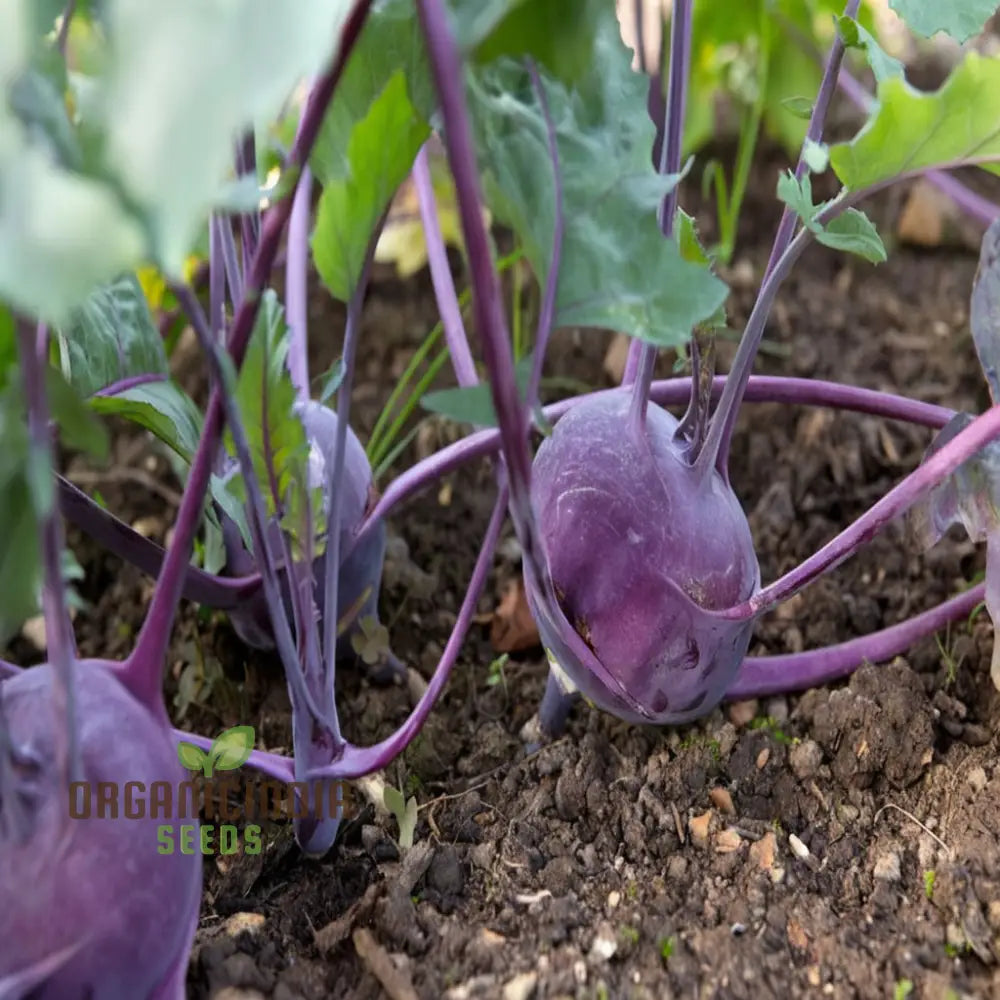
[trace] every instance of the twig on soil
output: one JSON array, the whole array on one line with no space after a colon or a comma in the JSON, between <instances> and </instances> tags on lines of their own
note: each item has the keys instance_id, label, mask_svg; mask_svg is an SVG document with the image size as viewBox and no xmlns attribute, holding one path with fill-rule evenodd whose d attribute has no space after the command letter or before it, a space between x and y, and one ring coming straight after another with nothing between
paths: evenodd
<instances>
[{"instance_id":1,"label":"twig on soil","mask_svg":"<svg viewBox=\"0 0 1000 1000\"><path fill-rule=\"evenodd\" d=\"M954 854L951 848L936 834L915 816L905 809L893 803L887 803L875 813L871 824L874 826L883 812L890 808L898 811L917 825L943 848L950 859L954 859Z\"/></svg>"},{"instance_id":2,"label":"twig on soil","mask_svg":"<svg viewBox=\"0 0 1000 1000\"><path fill-rule=\"evenodd\" d=\"M396 967L387 951L376 940L370 931L364 928L356 929L352 936L356 951L368 970L379 982L391 1000L419 1000L409 975Z\"/></svg>"},{"instance_id":3,"label":"twig on soil","mask_svg":"<svg viewBox=\"0 0 1000 1000\"><path fill-rule=\"evenodd\" d=\"M324 954L335 950L346 940L355 924L368 920L379 897L385 888L384 883L379 881L369 885L361 899L352 904L345 914L329 923L314 933L314 940L317 947Z\"/></svg>"},{"instance_id":4,"label":"twig on soil","mask_svg":"<svg viewBox=\"0 0 1000 1000\"><path fill-rule=\"evenodd\" d=\"M97 486L104 484L116 484L133 483L141 486L161 498L174 507L179 507L181 499L180 493L161 483L143 469L121 468L104 471L83 469L70 473L68 478L80 487Z\"/></svg>"},{"instance_id":5,"label":"twig on soil","mask_svg":"<svg viewBox=\"0 0 1000 1000\"><path fill-rule=\"evenodd\" d=\"M456 793L441 795L419 806L417 810L423 810L445 801L458 799L464 796L487 786L492 779L488 778L478 784L471 786L460 792Z\"/></svg>"}]
</instances>

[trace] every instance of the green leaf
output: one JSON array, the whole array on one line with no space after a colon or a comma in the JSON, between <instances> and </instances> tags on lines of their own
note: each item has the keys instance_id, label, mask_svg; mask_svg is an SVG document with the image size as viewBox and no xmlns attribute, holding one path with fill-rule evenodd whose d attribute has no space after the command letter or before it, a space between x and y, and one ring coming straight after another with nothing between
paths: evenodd
<instances>
[{"instance_id":1,"label":"green leaf","mask_svg":"<svg viewBox=\"0 0 1000 1000\"><path fill-rule=\"evenodd\" d=\"M206 765L209 756L201 748L196 745L186 741L180 741L177 746L177 752L179 761L183 768L194 771L202 771Z\"/></svg>"},{"instance_id":2,"label":"green leaf","mask_svg":"<svg viewBox=\"0 0 1000 1000\"><path fill-rule=\"evenodd\" d=\"M151 5L143 0L115 0L107 5L111 60L102 95L106 163L134 203L144 210L163 270L171 277L180 277L187 255L231 166L233 136L240 128L275 118L298 81L314 77L335 54L343 23L351 8L351 0L297 0L293 12L256 0L181 0Z\"/></svg>"},{"instance_id":3,"label":"green leaf","mask_svg":"<svg viewBox=\"0 0 1000 1000\"><path fill-rule=\"evenodd\" d=\"M790 169L779 176L777 188L777 197L796 213L806 223L811 222L817 210L813 203L811 187L811 180L808 173L798 180Z\"/></svg>"},{"instance_id":4,"label":"green leaf","mask_svg":"<svg viewBox=\"0 0 1000 1000\"><path fill-rule=\"evenodd\" d=\"M703 246L698 236L695 219L682 209L678 208L675 218L674 229L683 260L708 266L712 262L712 258Z\"/></svg>"},{"instance_id":5,"label":"green leaf","mask_svg":"<svg viewBox=\"0 0 1000 1000\"><path fill-rule=\"evenodd\" d=\"M928 37L942 30L959 43L963 43L981 31L986 22L997 9L996 0L890 0L890 8L904 20L909 28L921 36Z\"/></svg>"},{"instance_id":6,"label":"green leaf","mask_svg":"<svg viewBox=\"0 0 1000 1000\"><path fill-rule=\"evenodd\" d=\"M793 97L782 99L780 103L783 108L796 117L808 122L812 116L813 103L810 99L800 96Z\"/></svg>"},{"instance_id":7,"label":"green leaf","mask_svg":"<svg viewBox=\"0 0 1000 1000\"><path fill-rule=\"evenodd\" d=\"M485 64L502 56L531 57L557 78L571 85L585 74L590 64L595 28L606 5L604 0L511 0L504 4L483 4L481 0L463 0L456 4L461 33L465 45L473 47L476 61ZM489 7L489 17L483 17L479 9Z\"/></svg>"},{"instance_id":8,"label":"green leaf","mask_svg":"<svg viewBox=\"0 0 1000 1000\"><path fill-rule=\"evenodd\" d=\"M113 395L90 397L89 404L92 410L102 415L122 417L147 429L190 464L201 433L202 414L187 394L173 380L140 384Z\"/></svg>"},{"instance_id":9,"label":"green leaf","mask_svg":"<svg viewBox=\"0 0 1000 1000\"><path fill-rule=\"evenodd\" d=\"M835 249L853 253L875 264L884 262L887 258L884 246L873 223L862 211L849 207L845 212L833 219L816 233L816 239L822 244Z\"/></svg>"},{"instance_id":10,"label":"green leaf","mask_svg":"<svg viewBox=\"0 0 1000 1000\"><path fill-rule=\"evenodd\" d=\"M703 265L684 260L676 241L664 239L656 222L657 205L679 178L658 176L650 158L655 131L646 111L647 81L631 70L631 53L622 42L613 9L607 7L598 26L591 66L574 88L567 88L540 70L556 130L563 187L565 228L557 293L556 326L581 325L615 329L659 345L674 346L685 343L693 327L717 311L726 298L727 287ZM555 212L553 171L544 119L523 65L504 58L472 76L470 91L485 198L495 217L515 230L539 281L544 285L550 265Z\"/></svg>"},{"instance_id":11,"label":"green leaf","mask_svg":"<svg viewBox=\"0 0 1000 1000\"><path fill-rule=\"evenodd\" d=\"M64 376L81 395L88 396L122 379L141 374L158 374L167 372L167 361L161 337L153 321L139 281L133 273L128 273L92 292L83 304L57 332L61 367Z\"/></svg>"},{"instance_id":12,"label":"green leaf","mask_svg":"<svg viewBox=\"0 0 1000 1000\"><path fill-rule=\"evenodd\" d=\"M46 370L46 388L51 414L59 426L61 442L67 446L87 453L102 462L108 458L110 442L107 430L74 388L63 377L59 371L51 367Z\"/></svg>"},{"instance_id":13,"label":"green leaf","mask_svg":"<svg viewBox=\"0 0 1000 1000\"><path fill-rule=\"evenodd\" d=\"M383 801L385 806L396 819L399 827L399 846L404 849L412 848L418 813L418 809L415 797L406 800L403 793L396 788L386 785L383 792Z\"/></svg>"},{"instance_id":14,"label":"green leaf","mask_svg":"<svg viewBox=\"0 0 1000 1000\"><path fill-rule=\"evenodd\" d=\"M398 817L400 834L399 841L400 848L406 850L413 846L418 816L418 805L415 797L411 797L407 800L405 809L402 815Z\"/></svg>"},{"instance_id":15,"label":"green leaf","mask_svg":"<svg viewBox=\"0 0 1000 1000\"><path fill-rule=\"evenodd\" d=\"M399 816L405 811L405 799L401 791L391 786L385 785L383 793L383 801L386 808L394 815Z\"/></svg>"},{"instance_id":16,"label":"green leaf","mask_svg":"<svg viewBox=\"0 0 1000 1000\"><path fill-rule=\"evenodd\" d=\"M492 427L498 425L489 385L483 382L473 386L456 388L431 392L421 398L421 406L428 411L440 414L460 423L468 423L480 427ZM532 367L532 356L529 354L520 360L515 367L515 377L520 399L525 400Z\"/></svg>"},{"instance_id":17,"label":"green leaf","mask_svg":"<svg viewBox=\"0 0 1000 1000\"><path fill-rule=\"evenodd\" d=\"M777 196L794 211L813 234L818 242L835 249L851 252L873 263L886 261L885 249L872 222L860 210L849 208L825 225L818 218L820 212L831 203L827 202L817 206L813 205L810 175L806 174L798 180L790 169L778 179Z\"/></svg>"},{"instance_id":18,"label":"green leaf","mask_svg":"<svg viewBox=\"0 0 1000 1000\"><path fill-rule=\"evenodd\" d=\"M54 158L61 166L71 169L80 169L83 157L77 137L67 115L65 100L53 82L37 70L30 70L18 78L11 86L9 92L9 102L11 110L19 118L27 133L49 148Z\"/></svg>"},{"instance_id":19,"label":"green leaf","mask_svg":"<svg viewBox=\"0 0 1000 1000\"><path fill-rule=\"evenodd\" d=\"M323 378L319 396L319 401L325 403L334 396L339 389L344 377L345 370L342 358L337 358Z\"/></svg>"},{"instance_id":20,"label":"green leaf","mask_svg":"<svg viewBox=\"0 0 1000 1000\"><path fill-rule=\"evenodd\" d=\"M224 731L214 740L208 756L210 761L207 766L216 770L234 770L246 762L249 758L254 746L254 728L247 725L241 725L230 728Z\"/></svg>"},{"instance_id":21,"label":"green leaf","mask_svg":"<svg viewBox=\"0 0 1000 1000\"><path fill-rule=\"evenodd\" d=\"M901 78L893 77L880 82L877 93L878 107L873 116L853 140L831 147L831 165L846 188L851 191L867 188L892 178L965 161L986 166L1000 161L1000 59L983 57L970 51L937 91L930 93L917 91Z\"/></svg>"},{"instance_id":22,"label":"green leaf","mask_svg":"<svg viewBox=\"0 0 1000 1000\"><path fill-rule=\"evenodd\" d=\"M17 362L17 351L15 337L15 324L13 314L0 303L0 389L5 385L10 371Z\"/></svg>"},{"instance_id":23,"label":"green leaf","mask_svg":"<svg viewBox=\"0 0 1000 1000\"><path fill-rule=\"evenodd\" d=\"M881 47L874 36L854 19L846 16L839 16L836 20L839 33L846 47L858 49L864 52L877 82L893 77L901 77L904 73L903 63L887 54Z\"/></svg>"},{"instance_id":24,"label":"green leaf","mask_svg":"<svg viewBox=\"0 0 1000 1000\"><path fill-rule=\"evenodd\" d=\"M288 337L283 310L274 291L270 289L265 292L249 347L236 383L235 395L247 434L255 471L270 514L282 513L281 524L291 537L295 554L299 554L298 543L304 544L306 532L316 532L323 514L319 488L309 481L308 469L309 447L302 422L294 412L297 394L285 364L288 347ZM225 489L245 501L245 493L241 478L237 474ZM236 458L231 435L228 431L225 440L230 454ZM313 524L306 524L307 504L313 516Z\"/></svg>"},{"instance_id":25,"label":"green leaf","mask_svg":"<svg viewBox=\"0 0 1000 1000\"><path fill-rule=\"evenodd\" d=\"M0 394L0 469L0 508L3 512L3 528L0 532L0 645L4 645L17 633L24 621L37 612L41 569L36 510L29 478L28 458L29 448L23 402L19 381L11 381Z\"/></svg>"},{"instance_id":26,"label":"green leaf","mask_svg":"<svg viewBox=\"0 0 1000 1000\"><path fill-rule=\"evenodd\" d=\"M79 306L96 286L139 264L145 249L144 233L109 187L101 182L69 173L54 165L41 147L19 144L15 125L11 144L0 142L0 270L0 296L25 313L56 324L65 323L71 310ZM0 133L13 127L0 111Z\"/></svg>"},{"instance_id":27,"label":"green leaf","mask_svg":"<svg viewBox=\"0 0 1000 1000\"><path fill-rule=\"evenodd\" d=\"M428 121L437 103L415 5L411 0L383 0L374 4L325 117L309 162L314 174L323 185L334 179L345 180L351 176L348 145L355 126L367 116L374 101L383 93L391 78L397 71L404 74L409 99L421 121Z\"/></svg>"},{"instance_id":28,"label":"green leaf","mask_svg":"<svg viewBox=\"0 0 1000 1000\"><path fill-rule=\"evenodd\" d=\"M210 481L210 496L221 508L224 514L238 526L244 546L252 552L253 543L245 506L245 489L236 469L232 478L226 479L213 474ZM214 516L207 504L207 520L210 525Z\"/></svg>"},{"instance_id":29,"label":"green leaf","mask_svg":"<svg viewBox=\"0 0 1000 1000\"><path fill-rule=\"evenodd\" d=\"M418 114L407 95L405 75L398 70L351 133L347 149L350 174L346 178L328 180L320 198L312 244L316 267L331 293L343 301L348 300L357 284L375 227L400 183L406 178L417 152L430 134L430 128Z\"/></svg>"}]
</instances>

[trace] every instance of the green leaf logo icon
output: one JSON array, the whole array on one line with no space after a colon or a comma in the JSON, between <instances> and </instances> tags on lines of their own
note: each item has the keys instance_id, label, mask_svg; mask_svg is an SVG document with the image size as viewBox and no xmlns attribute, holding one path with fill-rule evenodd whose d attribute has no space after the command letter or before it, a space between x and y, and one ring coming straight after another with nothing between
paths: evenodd
<instances>
[{"instance_id":1,"label":"green leaf logo icon","mask_svg":"<svg viewBox=\"0 0 1000 1000\"><path fill-rule=\"evenodd\" d=\"M211 777L212 770L235 770L248 760L254 745L254 729L250 726L236 726L222 732L214 741L208 755L208 760L204 767L206 777Z\"/></svg>"},{"instance_id":2,"label":"green leaf logo icon","mask_svg":"<svg viewBox=\"0 0 1000 1000\"><path fill-rule=\"evenodd\" d=\"M208 756L201 748L194 744L186 741L182 741L178 743L177 750L178 758L182 766L187 769L194 771L202 771L208 760Z\"/></svg>"}]
</instances>

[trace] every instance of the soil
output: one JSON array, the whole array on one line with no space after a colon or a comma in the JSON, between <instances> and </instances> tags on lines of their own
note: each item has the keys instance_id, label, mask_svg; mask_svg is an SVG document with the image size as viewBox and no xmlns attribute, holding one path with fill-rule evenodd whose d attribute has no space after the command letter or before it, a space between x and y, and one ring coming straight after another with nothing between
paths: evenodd
<instances>
[{"instance_id":1,"label":"soil","mask_svg":"<svg viewBox=\"0 0 1000 1000\"><path fill-rule=\"evenodd\" d=\"M488 619L519 564L508 526L474 625L448 687L421 735L384 776L420 803L413 847L399 851L396 820L358 794L335 847L321 860L302 857L286 823L269 826L262 854L206 859L204 904L188 981L190 998L461 1000L465 998L873 997L1000 997L1000 768L996 763L1000 700L988 677L993 632L984 613L914 647L904 659L861 669L846 683L804 694L718 708L698 724L674 730L630 726L582 705L574 710L566 736L526 757L520 733L541 698L546 669L539 649L515 655L492 674ZM837 379L977 412L989 404L968 333L968 297L977 262L974 249L890 247L890 262L877 268L815 246L786 283L773 313L758 371ZM771 580L819 547L917 464L930 433L873 418L814 409L747 405L733 449L731 477L749 515L765 580ZM429 678L449 633L494 499L493 469L483 462L457 472L395 513L381 609L395 651L419 677ZM895 623L968 587L982 569L982 552L957 534L921 555L895 523L852 559L759 624L751 653L779 653L841 641ZM170 659L171 693L186 669L202 684L176 720L205 734L242 722L255 725L259 747L289 748L286 692L274 657L246 652L224 620L184 607ZM404 283L382 270L369 296L355 398L355 425L364 440L395 380L436 317L426 272ZM91 604L75 621L82 654L122 655L130 646L151 590L149 582L73 533L70 539L87 574L80 591ZM777 162L758 176L744 212L737 257L729 271L731 324L742 328L778 221L772 197ZM379 687L346 667L339 675L341 717L349 739L368 744L393 732L413 705L412 683ZM117 480L100 485L108 504L161 539L175 511L169 501L119 470L127 464L177 488L162 458L122 434ZM563 330L552 343L548 373L600 386L608 333ZM316 292L317 366L335 357L343 315ZM437 420L426 425L399 463L400 468L459 430ZM894 194L874 209L883 232L892 233L901 195ZM38 655L23 638L9 654L26 662Z\"/></svg>"}]
</instances>

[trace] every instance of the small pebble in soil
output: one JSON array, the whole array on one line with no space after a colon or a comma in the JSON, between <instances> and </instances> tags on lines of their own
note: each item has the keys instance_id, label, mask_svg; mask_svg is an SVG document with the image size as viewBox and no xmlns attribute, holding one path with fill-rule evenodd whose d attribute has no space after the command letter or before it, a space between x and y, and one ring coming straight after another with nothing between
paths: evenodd
<instances>
[{"instance_id":1,"label":"small pebble in soil","mask_svg":"<svg viewBox=\"0 0 1000 1000\"><path fill-rule=\"evenodd\" d=\"M810 851L807 845L795 834L790 834L788 839L790 848L797 858L804 860L810 856Z\"/></svg>"},{"instance_id":2,"label":"small pebble in soil","mask_svg":"<svg viewBox=\"0 0 1000 1000\"><path fill-rule=\"evenodd\" d=\"M822 763L823 755L821 747L813 740L807 739L793 746L789 753L789 763L794 773L802 782L815 777Z\"/></svg>"},{"instance_id":3,"label":"small pebble in soil","mask_svg":"<svg viewBox=\"0 0 1000 1000\"><path fill-rule=\"evenodd\" d=\"M378 827L371 825L363 825L361 833L361 839L365 850L375 861L381 863L399 861L399 853L397 845Z\"/></svg>"},{"instance_id":4,"label":"small pebble in soil","mask_svg":"<svg viewBox=\"0 0 1000 1000\"><path fill-rule=\"evenodd\" d=\"M535 993L538 977L535 972L525 972L519 974L505 984L503 990L503 1000L529 1000Z\"/></svg>"},{"instance_id":5,"label":"small pebble in soil","mask_svg":"<svg viewBox=\"0 0 1000 1000\"><path fill-rule=\"evenodd\" d=\"M609 960L614 956L618 949L617 935L612 927L606 923L601 923L590 949L589 958L594 962L601 962Z\"/></svg>"},{"instance_id":6,"label":"small pebble in soil","mask_svg":"<svg viewBox=\"0 0 1000 1000\"><path fill-rule=\"evenodd\" d=\"M747 725L754 719L757 714L759 706L757 700L754 699L745 701L735 702L730 705L728 710L729 718L733 725L739 728Z\"/></svg>"},{"instance_id":7,"label":"small pebble in soil","mask_svg":"<svg viewBox=\"0 0 1000 1000\"><path fill-rule=\"evenodd\" d=\"M893 851L882 853L877 859L874 866L873 875L875 879L887 882L898 882L901 877L901 863L899 854Z\"/></svg>"},{"instance_id":8,"label":"small pebble in soil","mask_svg":"<svg viewBox=\"0 0 1000 1000\"><path fill-rule=\"evenodd\" d=\"M708 842L710 824L712 815L711 811L707 811L697 816L690 817L688 821L688 827L692 842L698 846L705 846Z\"/></svg>"},{"instance_id":9,"label":"small pebble in soil","mask_svg":"<svg viewBox=\"0 0 1000 1000\"><path fill-rule=\"evenodd\" d=\"M721 787L716 787L710 790L709 796L714 806L721 812L727 815L735 815L735 810L730 792L726 789Z\"/></svg>"},{"instance_id":10,"label":"small pebble in soil","mask_svg":"<svg viewBox=\"0 0 1000 1000\"><path fill-rule=\"evenodd\" d=\"M715 852L722 854L732 853L739 850L742 845L742 839L738 831L732 827L728 827L717 834L715 840Z\"/></svg>"},{"instance_id":11,"label":"small pebble in soil","mask_svg":"<svg viewBox=\"0 0 1000 1000\"><path fill-rule=\"evenodd\" d=\"M436 891L446 896L456 896L461 894L465 883L465 876L456 848L450 845L443 845L437 849L432 860L426 876L427 884Z\"/></svg>"},{"instance_id":12,"label":"small pebble in soil","mask_svg":"<svg viewBox=\"0 0 1000 1000\"><path fill-rule=\"evenodd\" d=\"M967 782L976 792L980 791L986 787L988 780L985 770L981 766L977 766L970 769L966 777Z\"/></svg>"},{"instance_id":13,"label":"small pebble in soil","mask_svg":"<svg viewBox=\"0 0 1000 1000\"><path fill-rule=\"evenodd\" d=\"M263 928L265 923L264 915L251 912L238 912L231 915L226 921L223 927L225 933L234 937L244 933L255 933Z\"/></svg>"},{"instance_id":14,"label":"small pebble in soil","mask_svg":"<svg viewBox=\"0 0 1000 1000\"><path fill-rule=\"evenodd\" d=\"M225 960L218 972L218 982L268 992L274 987L274 976L270 971L260 968L255 960L250 955L240 952L236 952ZM213 979L210 975L210 984Z\"/></svg>"},{"instance_id":15,"label":"small pebble in soil","mask_svg":"<svg viewBox=\"0 0 1000 1000\"><path fill-rule=\"evenodd\" d=\"M782 725L788 721L789 713L789 708L787 698L780 696L769 698L765 707L765 715L776 723Z\"/></svg>"}]
</instances>

